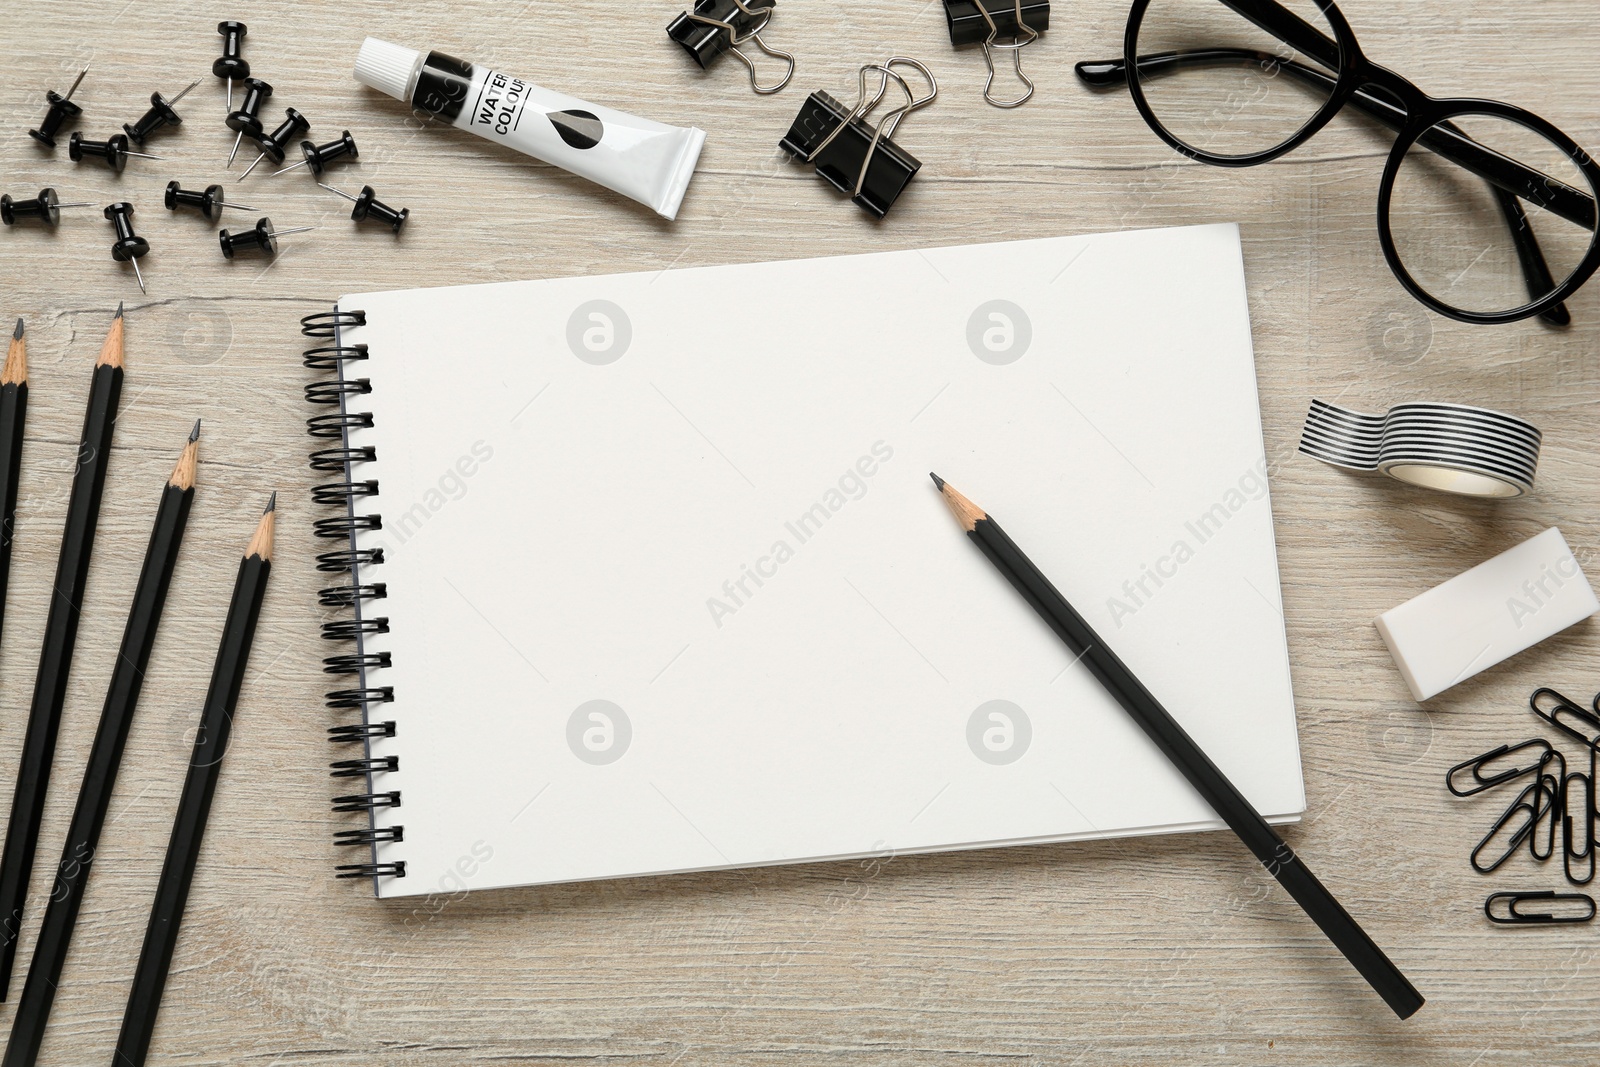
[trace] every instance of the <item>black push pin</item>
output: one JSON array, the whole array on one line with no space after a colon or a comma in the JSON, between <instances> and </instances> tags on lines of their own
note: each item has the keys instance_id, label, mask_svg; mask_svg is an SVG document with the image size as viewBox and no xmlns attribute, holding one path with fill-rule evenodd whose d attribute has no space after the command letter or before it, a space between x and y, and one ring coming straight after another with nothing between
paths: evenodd
<instances>
[{"instance_id":1,"label":"black push pin","mask_svg":"<svg viewBox=\"0 0 1600 1067\"><path fill-rule=\"evenodd\" d=\"M74 132L69 140L69 156L73 162L80 162L86 157L103 158L112 170L120 173L124 168L129 156L161 161L162 157L128 150L128 136L121 134L114 135L104 143L84 139L80 133Z\"/></svg>"},{"instance_id":2,"label":"black push pin","mask_svg":"<svg viewBox=\"0 0 1600 1067\"><path fill-rule=\"evenodd\" d=\"M47 187L41 190L38 198L15 200L8 194L0 196L0 222L10 226L19 218L38 218L48 225L55 226L59 221L60 208L91 206L90 202L60 203L56 191L52 188Z\"/></svg>"},{"instance_id":3,"label":"black push pin","mask_svg":"<svg viewBox=\"0 0 1600 1067\"><path fill-rule=\"evenodd\" d=\"M289 234L308 231L315 228L311 226L298 227L275 232L271 219L263 216L251 230L233 233L226 229L219 231L219 244L225 258L232 259L237 251L254 249L259 250L270 256L277 253L276 237Z\"/></svg>"},{"instance_id":4,"label":"black push pin","mask_svg":"<svg viewBox=\"0 0 1600 1067\"><path fill-rule=\"evenodd\" d=\"M107 206L104 211L105 218L114 224L117 236L112 248L113 258L120 262L130 262L134 269L142 292L146 292L137 260L149 252L149 243L134 233L131 221L134 210L132 203L118 202Z\"/></svg>"},{"instance_id":5,"label":"black push pin","mask_svg":"<svg viewBox=\"0 0 1600 1067\"><path fill-rule=\"evenodd\" d=\"M272 177L303 166L310 166L314 174L320 176L328 164L347 156L352 160L359 158L356 143L347 129L338 140L319 146L310 141L302 141L300 145L304 160L274 172Z\"/></svg>"},{"instance_id":6,"label":"black push pin","mask_svg":"<svg viewBox=\"0 0 1600 1067\"><path fill-rule=\"evenodd\" d=\"M224 187L218 184L209 185L204 191L183 190L178 181L170 181L165 189L165 206L170 210L176 210L180 205L198 208L207 219L214 221L220 217L220 211L225 208L249 211L254 211L258 209L244 205L225 203Z\"/></svg>"},{"instance_id":7,"label":"black push pin","mask_svg":"<svg viewBox=\"0 0 1600 1067\"><path fill-rule=\"evenodd\" d=\"M271 157L275 164L283 162L290 142L306 133L309 129L309 123L300 112L292 108L287 108L285 121L271 134L256 135L255 138L261 151L257 158L236 181L241 181L265 158Z\"/></svg>"},{"instance_id":8,"label":"black push pin","mask_svg":"<svg viewBox=\"0 0 1600 1067\"><path fill-rule=\"evenodd\" d=\"M82 81L88 69L87 65L79 74L65 96L58 94L52 90L46 93L49 108L46 116L38 129L28 131L29 135L38 142L52 148L56 146L55 135L68 119L74 118L81 114L81 107L71 102L71 98Z\"/></svg>"},{"instance_id":9,"label":"black push pin","mask_svg":"<svg viewBox=\"0 0 1600 1067\"><path fill-rule=\"evenodd\" d=\"M181 125L182 119L174 109L174 105L199 84L197 79L168 102L159 92L151 93L151 107L137 123L123 125L123 129L131 141L142 146L147 138L166 125Z\"/></svg>"},{"instance_id":10,"label":"black push pin","mask_svg":"<svg viewBox=\"0 0 1600 1067\"><path fill-rule=\"evenodd\" d=\"M228 128L237 131L237 136L225 167L231 167L243 137L248 134L253 138L261 136L264 127L258 116L260 108L273 91L271 85L261 80L246 78L244 82L245 94L240 108L230 113L225 121Z\"/></svg>"},{"instance_id":11,"label":"black push pin","mask_svg":"<svg viewBox=\"0 0 1600 1067\"><path fill-rule=\"evenodd\" d=\"M242 41L247 35L247 25L237 21L221 21L217 27L217 32L224 37L223 53L213 64L213 75L227 81L227 108L232 112L233 83L235 78L247 78L251 72L248 62L241 57Z\"/></svg>"},{"instance_id":12,"label":"black push pin","mask_svg":"<svg viewBox=\"0 0 1600 1067\"><path fill-rule=\"evenodd\" d=\"M353 196L329 185L318 182L319 186L355 203L351 218L358 222L371 218L390 225L394 233L398 234L409 215L409 209L395 209L375 199L375 190L369 185L363 186L359 196Z\"/></svg>"}]
</instances>

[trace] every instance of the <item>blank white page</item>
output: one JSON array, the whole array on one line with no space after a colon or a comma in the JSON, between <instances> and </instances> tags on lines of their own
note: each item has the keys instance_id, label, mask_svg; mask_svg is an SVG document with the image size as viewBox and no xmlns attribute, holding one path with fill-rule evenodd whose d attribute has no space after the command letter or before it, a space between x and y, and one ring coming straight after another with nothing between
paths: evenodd
<instances>
[{"instance_id":1,"label":"blank white page","mask_svg":"<svg viewBox=\"0 0 1600 1067\"><path fill-rule=\"evenodd\" d=\"M406 862L407 877L379 879L380 896L1216 827L1215 816L959 530L927 477L934 470L992 513L1266 816L1292 819L1305 808L1237 227L1218 225L770 263L345 296L339 307L368 315L341 340L369 345L372 392L349 403L375 417L350 443L375 445L378 459L353 471L382 487L357 513L381 513L384 527L357 539L386 558L359 578L388 588L365 612L391 621L365 650L392 652L393 667L365 676L396 694L370 716L398 723L372 754L399 756L398 770L373 776L373 789L402 791L402 806L377 812L378 826L404 825L404 841L378 847L378 860Z\"/></svg>"}]
</instances>

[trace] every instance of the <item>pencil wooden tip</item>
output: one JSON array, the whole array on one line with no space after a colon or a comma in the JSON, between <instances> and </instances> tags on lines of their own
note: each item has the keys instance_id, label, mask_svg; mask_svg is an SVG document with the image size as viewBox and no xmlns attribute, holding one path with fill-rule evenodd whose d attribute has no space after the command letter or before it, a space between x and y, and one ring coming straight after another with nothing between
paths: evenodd
<instances>
[{"instance_id":1,"label":"pencil wooden tip","mask_svg":"<svg viewBox=\"0 0 1600 1067\"><path fill-rule=\"evenodd\" d=\"M27 376L26 344L24 338L23 320L19 318L15 332L9 345L3 369L0 373L0 385L22 384L26 382Z\"/></svg>"},{"instance_id":2,"label":"pencil wooden tip","mask_svg":"<svg viewBox=\"0 0 1600 1067\"><path fill-rule=\"evenodd\" d=\"M96 364L119 368L123 367L124 324L121 303L105 339Z\"/></svg>"},{"instance_id":3,"label":"pencil wooden tip","mask_svg":"<svg viewBox=\"0 0 1600 1067\"><path fill-rule=\"evenodd\" d=\"M963 495L935 475L934 479L948 507L966 531L972 532L978 522L987 518L986 513Z\"/></svg>"},{"instance_id":4,"label":"pencil wooden tip","mask_svg":"<svg viewBox=\"0 0 1600 1067\"><path fill-rule=\"evenodd\" d=\"M188 440L191 442L196 442L199 438L201 426L201 419L196 419Z\"/></svg>"},{"instance_id":5,"label":"pencil wooden tip","mask_svg":"<svg viewBox=\"0 0 1600 1067\"><path fill-rule=\"evenodd\" d=\"M276 494L275 491L269 501L267 509L263 514L245 553L246 558L257 557L270 562L273 554L275 525L275 506Z\"/></svg>"},{"instance_id":6,"label":"pencil wooden tip","mask_svg":"<svg viewBox=\"0 0 1600 1067\"><path fill-rule=\"evenodd\" d=\"M188 439L182 451L168 484L184 490L192 489L195 485L197 472L198 434L198 422L194 431Z\"/></svg>"}]
</instances>

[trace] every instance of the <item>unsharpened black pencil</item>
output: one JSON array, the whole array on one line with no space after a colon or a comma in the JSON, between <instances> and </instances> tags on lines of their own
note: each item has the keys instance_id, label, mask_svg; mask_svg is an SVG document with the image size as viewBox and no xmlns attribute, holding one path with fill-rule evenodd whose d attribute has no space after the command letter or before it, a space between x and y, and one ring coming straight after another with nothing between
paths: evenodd
<instances>
[{"instance_id":1,"label":"unsharpened black pencil","mask_svg":"<svg viewBox=\"0 0 1600 1067\"><path fill-rule=\"evenodd\" d=\"M178 557L194 495L200 422L196 422L161 496L143 566L138 579L122 641L51 894L7 1044L2 1067L31 1067L36 1061L114 789L119 768Z\"/></svg>"},{"instance_id":2,"label":"unsharpened black pencil","mask_svg":"<svg viewBox=\"0 0 1600 1067\"><path fill-rule=\"evenodd\" d=\"M1297 902L1400 1018L1408 1018L1425 1003L1421 995L1185 730L988 514L933 474L933 481L970 538L1178 769L1203 798Z\"/></svg>"},{"instance_id":3,"label":"unsharpened black pencil","mask_svg":"<svg viewBox=\"0 0 1600 1067\"><path fill-rule=\"evenodd\" d=\"M24 320L19 316L8 350L3 370L0 374L0 479L4 479L0 486L0 523L4 523L0 530L0 632L3 632L4 613L15 528L15 512L18 494L28 391L26 346Z\"/></svg>"},{"instance_id":4,"label":"unsharpened black pencil","mask_svg":"<svg viewBox=\"0 0 1600 1067\"><path fill-rule=\"evenodd\" d=\"M36 680L0 867L0 1001L5 999L14 962L78 628L123 379L124 315L120 304L96 362L69 501Z\"/></svg>"},{"instance_id":5,"label":"unsharpened black pencil","mask_svg":"<svg viewBox=\"0 0 1600 1067\"><path fill-rule=\"evenodd\" d=\"M215 791L271 567L275 525L275 498L273 494L241 561L193 751L113 1060L116 1067L141 1067L145 1063Z\"/></svg>"}]
</instances>

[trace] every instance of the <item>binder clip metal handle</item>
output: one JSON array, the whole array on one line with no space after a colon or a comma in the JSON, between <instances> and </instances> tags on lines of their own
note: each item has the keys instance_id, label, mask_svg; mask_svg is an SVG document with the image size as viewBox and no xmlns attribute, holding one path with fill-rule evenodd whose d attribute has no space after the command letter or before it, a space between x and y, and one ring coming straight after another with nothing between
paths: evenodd
<instances>
[{"instance_id":1,"label":"binder clip metal handle","mask_svg":"<svg viewBox=\"0 0 1600 1067\"><path fill-rule=\"evenodd\" d=\"M724 52L730 52L746 66L752 89L756 94L767 95L781 91L792 79L797 65L793 54L768 46L760 36L770 21L775 9L775 0L697 0L693 12L684 12L667 27L669 36L683 46L702 68L706 68L713 59ZM764 53L785 63L785 73L777 83L765 86L760 83L755 63L741 46L752 43Z\"/></svg>"},{"instance_id":2,"label":"binder clip metal handle","mask_svg":"<svg viewBox=\"0 0 1600 1067\"><path fill-rule=\"evenodd\" d=\"M1026 36L1013 38L1008 44L996 44L999 29L989 12L984 0L976 0L979 10L988 26L989 32L983 43L983 48L987 70L987 76L983 92L985 102L998 108L1009 109L1024 105L1034 94L1035 86L1023 71L1021 50L1038 39L1039 33L1028 26L1023 19L1020 0L1014 0L1017 28L1025 32ZM994 50L1009 51L1013 58L1015 74L1026 87L1024 94L1009 101L999 100L992 95L992 88L996 74L994 59Z\"/></svg>"},{"instance_id":3,"label":"binder clip metal handle","mask_svg":"<svg viewBox=\"0 0 1600 1067\"><path fill-rule=\"evenodd\" d=\"M946 17L952 45L959 46L977 43L982 45L988 74L983 91L984 102L998 108L1007 109L1018 107L1030 100L1035 90L1034 82L1023 72L1021 50L1038 39L1042 31L1048 28L1050 9L1049 0L1013 0L1009 8L997 5L992 12L989 5L994 0L945 0ZM995 51L1011 52L1015 74L1025 87L1023 94L1011 100L998 99L992 92L997 72L994 56ZM1002 37L1010 43L998 43Z\"/></svg>"}]
</instances>

